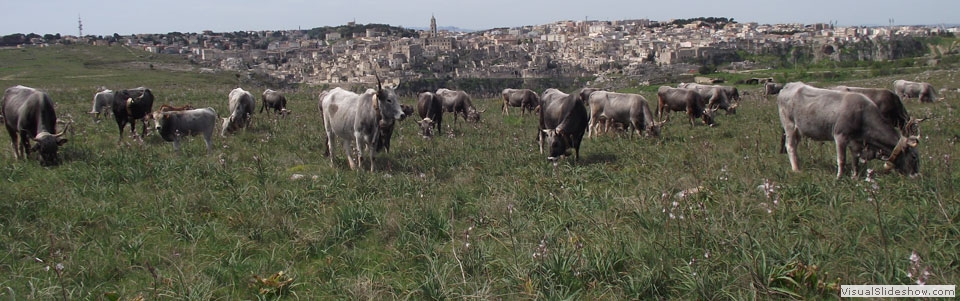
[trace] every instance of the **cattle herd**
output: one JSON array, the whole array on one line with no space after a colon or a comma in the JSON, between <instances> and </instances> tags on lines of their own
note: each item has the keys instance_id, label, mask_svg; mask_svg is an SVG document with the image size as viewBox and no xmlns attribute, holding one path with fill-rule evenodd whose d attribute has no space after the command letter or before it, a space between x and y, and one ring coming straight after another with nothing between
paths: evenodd
<instances>
[{"instance_id":1,"label":"cattle herd","mask_svg":"<svg viewBox=\"0 0 960 301\"><path fill-rule=\"evenodd\" d=\"M901 100L915 98L922 102L937 101L937 93L930 84L896 80L892 89L838 86L824 89L797 82L785 84L766 82L761 90L763 95L777 95L778 112L783 130L781 152L787 153L792 170L799 171L796 146L802 136L819 141L834 141L837 152L837 178L846 173L846 151L849 146L853 156L853 177L860 175L860 165L870 159L886 160L886 167L912 177L919 175L919 156L917 152L920 119L911 118ZM620 93L584 88L570 94L551 88L540 94L528 89L503 89L502 94L502 114L509 115L509 107L520 107L522 117L528 112L539 117L537 137L539 149L554 165L572 149L574 160L578 160L584 135L591 138L616 128L642 136L658 137L671 112L678 111L686 114L692 127L698 119L712 127L718 109L734 115L741 96L736 87L715 85L681 84L677 87L663 86L657 90L656 118L646 98L638 94ZM339 88L320 92L318 105L326 135L326 153L333 165L335 140L342 143L350 169L359 169L363 160L374 170L374 153L384 149L388 151L394 126L416 110L422 137L430 137L441 131L444 113L453 113L455 128L460 118L468 122L479 122L482 111L474 107L469 95L463 91L443 89L418 93L415 107L401 105L394 87L383 87L378 76L376 89L369 89L360 94ZM178 154L181 136L203 135L208 155L212 150L212 137L217 121L221 119L221 137L250 126L256 101L253 94L240 88L233 89L228 96L229 114L222 118L213 108L174 107L165 105L153 112L154 95L149 88L140 87L116 91L103 89L94 94L91 114L95 122L99 122L101 113L114 116L120 132L118 144L122 143L125 126L130 123L131 136L139 140L148 133L147 122L154 121L154 128L162 139L173 143ZM0 114L10 136L16 159L23 159L36 152L42 166L59 164L58 148L68 141L63 135L70 123L58 132L53 100L46 93L30 87L16 86L6 89L0 108ZM281 92L268 89L263 92L260 113L272 111L282 117L292 113L286 108L287 100ZM135 132L138 120L143 127L139 135Z\"/></svg>"}]
</instances>

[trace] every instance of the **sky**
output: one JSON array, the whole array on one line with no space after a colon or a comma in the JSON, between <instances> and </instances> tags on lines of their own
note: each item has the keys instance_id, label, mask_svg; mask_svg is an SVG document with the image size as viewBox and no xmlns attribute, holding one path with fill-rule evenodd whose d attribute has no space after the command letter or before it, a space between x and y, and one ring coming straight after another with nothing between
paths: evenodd
<instances>
[{"instance_id":1,"label":"sky","mask_svg":"<svg viewBox=\"0 0 960 301\"><path fill-rule=\"evenodd\" d=\"M354 20L359 24L377 23L410 28L427 28L432 15L440 27L450 26L472 30L545 24L567 20L600 20L647 19L661 21L673 19L703 17L727 17L739 22L757 22L761 24L796 23L810 24L835 22L840 26L869 25L889 25L892 18L894 25L927 25L960 24L960 0L779 0L686 0L682 1L660 0L655 1L637 0L536 0L528 1L506 0L467 1L455 0L406 0L402 1L358 0L347 1L275 0L268 1L234 0L3 0L0 4L0 35L22 33L78 35L78 17L83 22L83 35L99 35L183 32L191 33L209 30L216 32L305 29L326 26L338 26Z\"/></svg>"}]
</instances>

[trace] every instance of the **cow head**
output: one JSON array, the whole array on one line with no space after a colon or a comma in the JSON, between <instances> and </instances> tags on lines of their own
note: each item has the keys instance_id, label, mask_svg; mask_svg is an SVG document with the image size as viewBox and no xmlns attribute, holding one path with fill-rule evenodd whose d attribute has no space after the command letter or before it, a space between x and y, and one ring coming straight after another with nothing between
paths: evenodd
<instances>
[{"instance_id":1,"label":"cow head","mask_svg":"<svg viewBox=\"0 0 960 301\"><path fill-rule=\"evenodd\" d=\"M63 135L69 127L69 122L60 133L55 134L51 134L45 131L40 132L33 140L35 143L30 150L32 152L39 152L40 156L40 163L44 166L57 165L60 161L58 157L58 153L59 147L66 143L69 139L64 138Z\"/></svg>"},{"instance_id":2,"label":"cow head","mask_svg":"<svg viewBox=\"0 0 960 301\"><path fill-rule=\"evenodd\" d=\"M655 122L647 128L647 134L653 137L660 137L662 128L665 123L665 121L661 122Z\"/></svg>"},{"instance_id":3,"label":"cow head","mask_svg":"<svg viewBox=\"0 0 960 301\"><path fill-rule=\"evenodd\" d=\"M899 142L888 157L881 157L881 159L887 161L885 165L885 169L895 169L900 173L908 176L912 178L919 176L919 156L916 148L919 143L918 139L915 137L905 137L901 136Z\"/></svg>"},{"instance_id":4,"label":"cow head","mask_svg":"<svg viewBox=\"0 0 960 301\"><path fill-rule=\"evenodd\" d=\"M561 129L544 129L543 132L544 141L547 146L548 152L548 160L555 163L561 156L570 155L567 151L570 147L571 144Z\"/></svg>"},{"instance_id":5,"label":"cow head","mask_svg":"<svg viewBox=\"0 0 960 301\"><path fill-rule=\"evenodd\" d=\"M902 135L910 137L920 137L920 131L919 124L925 120L925 118L919 119L911 118L904 126Z\"/></svg>"},{"instance_id":6,"label":"cow head","mask_svg":"<svg viewBox=\"0 0 960 301\"><path fill-rule=\"evenodd\" d=\"M467 120L469 121L476 122L480 122L481 118L481 112L482 114L485 110L481 111L475 110L477 109L470 107L472 108L468 108L467 116Z\"/></svg>"},{"instance_id":7,"label":"cow head","mask_svg":"<svg viewBox=\"0 0 960 301\"><path fill-rule=\"evenodd\" d=\"M736 110L739 105L739 102L736 102L726 108L726 112L728 115L731 114L735 115L737 111L738 110Z\"/></svg>"},{"instance_id":8,"label":"cow head","mask_svg":"<svg viewBox=\"0 0 960 301\"><path fill-rule=\"evenodd\" d=\"M712 109L707 108L703 112L701 118L705 124L712 127L715 126L714 120L713 116L717 109L716 108Z\"/></svg>"},{"instance_id":9,"label":"cow head","mask_svg":"<svg viewBox=\"0 0 960 301\"><path fill-rule=\"evenodd\" d=\"M285 108L281 108L279 115L282 117L284 117L288 115L292 114L292 111Z\"/></svg>"},{"instance_id":10,"label":"cow head","mask_svg":"<svg viewBox=\"0 0 960 301\"><path fill-rule=\"evenodd\" d=\"M417 122L420 128L421 128L422 136L426 138L429 138L433 136L433 131L434 121L430 118L425 118L422 120Z\"/></svg>"},{"instance_id":11,"label":"cow head","mask_svg":"<svg viewBox=\"0 0 960 301\"><path fill-rule=\"evenodd\" d=\"M385 88L382 85L379 77L377 75L377 83L378 85L375 97L376 104L380 112L381 117L394 120L403 120L406 116L399 101L399 98L394 89L389 87Z\"/></svg>"}]
</instances>

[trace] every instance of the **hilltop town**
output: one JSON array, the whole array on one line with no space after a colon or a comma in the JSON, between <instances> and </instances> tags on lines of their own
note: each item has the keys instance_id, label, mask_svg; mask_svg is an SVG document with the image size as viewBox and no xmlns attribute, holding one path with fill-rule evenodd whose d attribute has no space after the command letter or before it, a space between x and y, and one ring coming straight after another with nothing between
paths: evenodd
<instances>
[{"instance_id":1,"label":"hilltop town","mask_svg":"<svg viewBox=\"0 0 960 301\"><path fill-rule=\"evenodd\" d=\"M773 67L742 60L743 54L772 54L791 61L792 48L803 47L813 59L852 60L885 60L927 54L924 45L912 50L895 49L897 44L875 42L935 36L952 36L960 29L925 26L839 27L832 24L776 24L738 23L725 18L702 18L659 22L644 19L609 21L561 21L543 25L493 29L475 32L454 32L437 29L436 18L431 18L429 30L415 30L376 24L361 25L350 23L343 26L316 28L310 30L180 33L73 37L27 35L28 45L55 42L106 45L122 45L160 54L183 55L200 65L203 72L247 71L265 74L281 82L315 84L336 84L372 82L375 72L383 77L408 79L591 77L601 81L610 76L630 76L649 81L644 75L675 66L686 73L696 68L716 68L743 69Z\"/></svg>"}]
</instances>

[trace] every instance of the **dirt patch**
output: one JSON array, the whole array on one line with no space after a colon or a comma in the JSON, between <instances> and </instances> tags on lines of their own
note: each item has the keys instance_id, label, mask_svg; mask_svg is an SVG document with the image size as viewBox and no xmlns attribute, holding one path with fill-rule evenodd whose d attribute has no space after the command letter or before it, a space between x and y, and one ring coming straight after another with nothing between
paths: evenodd
<instances>
[{"instance_id":1,"label":"dirt patch","mask_svg":"<svg viewBox=\"0 0 960 301\"><path fill-rule=\"evenodd\" d=\"M192 66L184 64L160 63L136 62L129 62L125 63L117 64L121 67L132 69L147 70L160 70L164 71L187 72L193 72L196 68Z\"/></svg>"}]
</instances>

